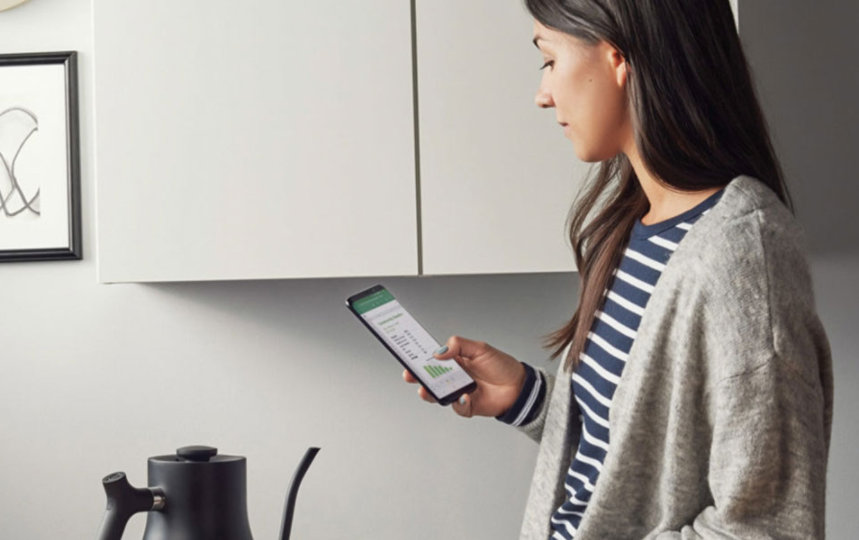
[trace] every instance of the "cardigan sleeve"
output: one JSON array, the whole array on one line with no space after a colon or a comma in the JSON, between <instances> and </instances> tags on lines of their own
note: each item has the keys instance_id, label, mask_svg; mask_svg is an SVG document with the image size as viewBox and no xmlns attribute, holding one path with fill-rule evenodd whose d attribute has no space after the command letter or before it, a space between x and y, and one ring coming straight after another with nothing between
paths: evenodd
<instances>
[{"instance_id":1,"label":"cardigan sleeve","mask_svg":"<svg viewBox=\"0 0 859 540\"><path fill-rule=\"evenodd\" d=\"M751 539L778 538L824 538L824 507L828 430L825 409L825 393L820 385L810 384L790 369L790 363L778 356L774 356L748 372L720 381L706 397L713 421L708 477L713 504L706 507L689 523L677 530L657 534L658 539L684 539L738 538Z\"/></svg>"},{"instance_id":2,"label":"cardigan sleeve","mask_svg":"<svg viewBox=\"0 0 859 540\"><path fill-rule=\"evenodd\" d=\"M541 381L543 388L541 397L528 416L527 421L515 427L533 440L539 443L542 441L544 429L555 391L555 384L557 379L565 373L563 365L572 345L568 344L561 354L557 370L557 375L550 374L543 368L534 369L536 377ZM568 412L573 415L573 410ZM556 425L551 428L556 430Z\"/></svg>"},{"instance_id":3,"label":"cardigan sleeve","mask_svg":"<svg viewBox=\"0 0 859 540\"><path fill-rule=\"evenodd\" d=\"M711 296L709 305L725 308L719 313L720 331L714 342L732 344L717 348L724 356L711 358L712 373L722 373L709 387L703 398L710 435L706 471L711 503L674 533L662 533L656 538L703 539L733 537L747 539L776 538L824 538L825 487L832 412L831 350L815 308L810 274L799 244L778 230L788 228L792 223L766 225L755 212L742 231L761 242L761 248L743 260L736 260L717 274L718 282L730 286L721 292L729 302L718 302Z\"/></svg>"}]
</instances>

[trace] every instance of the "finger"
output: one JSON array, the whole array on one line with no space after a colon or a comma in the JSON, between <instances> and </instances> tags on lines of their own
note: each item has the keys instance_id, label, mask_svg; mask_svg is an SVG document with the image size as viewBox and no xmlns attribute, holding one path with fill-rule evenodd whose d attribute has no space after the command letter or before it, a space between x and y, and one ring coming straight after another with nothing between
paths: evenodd
<instances>
[{"instance_id":1,"label":"finger","mask_svg":"<svg viewBox=\"0 0 859 540\"><path fill-rule=\"evenodd\" d=\"M439 359L444 360L454 358L458 359L463 358L467 361L486 352L490 349L489 345L484 342L476 341L457 336L451 336L447 341L446 345L435 352L434 356Z\"/></svg>"},{"instance_id":2,"label":"finger","mask_svg":"<svg viewBox=\"0 0 859 540\"><path fill-rule=\"evenodd\" d=\"M451 405L455 412L459 415L468 418L472 417L473 413L472 406L472 402L471 398L469 394L463 394L455 401Z\"/></svg>"},{"instance_id":3,"label":"finger","mask_svg":"<svg viewBox=\"0 0 859 540\"><path fill-rule=\"evenodd\" d=\"M426 389L425 387L421 386L418 389L418 393L421 398L425 401L429 402L430 403L436 403L436 401L432 396Z\"/></svg>"},{"instance_id":4,"label":"finger","mask_svg":"<svg viewBox=\"0 0 859 540\"><path fill-rule=\"evenodd\" d=\"M403 372L402 376L405 381L409 383L418 383L418 380L407 370L403 370Z\"/></svg>"}]
</instances>

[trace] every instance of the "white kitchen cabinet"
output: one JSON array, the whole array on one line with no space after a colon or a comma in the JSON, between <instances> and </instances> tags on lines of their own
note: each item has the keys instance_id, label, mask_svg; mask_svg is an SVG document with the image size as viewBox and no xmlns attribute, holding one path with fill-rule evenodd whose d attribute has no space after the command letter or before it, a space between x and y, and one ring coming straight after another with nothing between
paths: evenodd
<instances>
[{"instance_id":1,"label":"white kitchen cabinet","mask_svg":"<svg viewBox=\"0 0 859 540\"><path fill-rule=\"evenodd\" d=\"M410 2L399 0L199 2L188 0L150 4L93 0L99 279L103 282L130 282L567 271L574 269L563 220L585 171L556 123L554 111L540 111L534 104L541 58L531 43L533 22L520 2L420 0L415 3L419 126L419 182L416 173Z\"/></svg>"},{"instance_id":2,"label":"white kitchen cabinet","mask_svg":"<svg viewBox=\"0 0 859 540\"><path fill-rule=\"evenodd\" d=\"M416 9L423 273L430 274L501 273L568 271L575 269L564 222L570 205L589 167L576 158L572 146L557 123L555 110L538 110L534 99L539 83L542 57L533 44L533 21L521 1L501 2L494 0L417 0Z\"/></svg>"},{"instance_id":3,"label":"white kitchen cabinet","mask_svg":"<svg viewBox=\"0 0 859 540\"><path fill-rule=\"evenodd\" d=\"M306 2L258 0L237 3L224 0L141 3L93 0L99 280L105 282L246 279L376 275L415 275L418 270L410 6L402 0L347 0Z\"/></svg>"}]
</instances>

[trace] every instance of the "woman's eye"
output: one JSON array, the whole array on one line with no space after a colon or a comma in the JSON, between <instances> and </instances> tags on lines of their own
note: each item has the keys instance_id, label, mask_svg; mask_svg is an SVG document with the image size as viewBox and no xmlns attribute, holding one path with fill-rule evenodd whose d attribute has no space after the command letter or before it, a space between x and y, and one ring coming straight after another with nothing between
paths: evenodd
<instances>
[{"instance_id":1,"label":"woman's eye","mask_svg":"<svg viewBox=\"0 0 859 540\"><path fill-rule=\"evenodd\" d=\"M548 61L546 61L540 68L540 70L543 70L544 68L553 66L554 62L555 61L550 60Z\"/></svg>"}]
</instances>

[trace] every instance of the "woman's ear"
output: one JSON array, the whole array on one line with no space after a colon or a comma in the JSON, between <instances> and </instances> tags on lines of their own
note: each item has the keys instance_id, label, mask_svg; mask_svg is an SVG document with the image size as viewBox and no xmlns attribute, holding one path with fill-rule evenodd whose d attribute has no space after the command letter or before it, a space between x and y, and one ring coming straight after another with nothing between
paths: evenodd
<instances>
[{"instance_id":1,"label":"woman's ear","mask_svg":"<svg viewBox=\"0 0 859 540\"><path fill-rule=\"evenodd\" d=\"M622 64L618 67L617 74L617 81L620 87L626 87L626 82L628 77L628 73L629 65L624 58Z\"/></svg>"},{"instance_id":2,"label":"woman's ear","mask_svg":"<svg viewBox=\"0 0 859 540\"><path fill-rule=\"evenodd\" d=\"M623 88L625 87L628 75L628 64L624 56L619 50L612 46L609 47L609 58L610 64L615 73L615 77L618 87Z\"/></svg>"}]
</instances>

